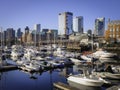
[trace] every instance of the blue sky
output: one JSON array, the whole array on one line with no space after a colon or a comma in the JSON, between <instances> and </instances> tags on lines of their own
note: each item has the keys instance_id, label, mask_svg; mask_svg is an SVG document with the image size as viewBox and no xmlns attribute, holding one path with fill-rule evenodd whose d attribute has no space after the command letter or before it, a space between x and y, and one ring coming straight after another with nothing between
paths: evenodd
<instances>
[{"instance_id":1,"label":"blue sky","mask_svg":"<svg viewBox=\"0 0 120 90\"><path fill-rule=\"evenodd\" d=\"M58 29L58 14L66 11L73 12L73 16L83 16L84 20L84 29L85 31L89 29L94 29L94 24L95 18L102 17L106 17L106 23L108 18L110 18L112 20L120 20L120 0L0 0L0 27L2 27L4 29L12 27L12 28L16 29L21 28L22 30L27 26L29 26L32 30L34 26L34 24L39 23L41 24L41 28L47 28L54 29Z\"/></svg>"}]
</instances>

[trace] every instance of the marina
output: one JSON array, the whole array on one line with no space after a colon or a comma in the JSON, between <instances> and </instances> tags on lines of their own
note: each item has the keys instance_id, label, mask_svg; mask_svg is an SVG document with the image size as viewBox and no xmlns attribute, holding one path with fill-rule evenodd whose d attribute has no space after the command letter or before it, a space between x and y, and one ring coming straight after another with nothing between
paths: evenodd
<instances>
[{"instance_id":1,"label":"marina","mask_svg":"<svg viewBox=\"0 0 120 90\"><path fill-rule=\"evenodd\" d=\"M78 85L72 82L72 84L74 86L68 86L71 85L69 82L68 84L67 78L71 73L75 74L76 73L80 73L80 71L76 69L80 69L78 67L74 66L72 67L68 67L61 69L57 69L41 72L31 72L31 73L26 71L18 70L20 69L7 71L5 72L1 72L0 75L0 89L3 90L22 90L20 89L24 90L28 89L31 90L35 89L36 90L42 89L42 90L46 89L44 90L62 90L59 88L63 87L61 88L68 88L66 89L65 90L69 89L67 90L82 90L80 89L85 90L85 89L94 90L107 90L105 89L109 87L107 86L95 87L90 87L82 85ZM120 84L119 80L117 81L116 79L115 81L113 80L115 83L114 82L113 86L116 82L116 85L119 85ZM58 84L58 82L64 83L62 84ZM58 85L60 85L60 87L55 85L55 83ZM111 87L112 85L108 86ZM57 89L55 88L56 86L57 88Z\"/></svg>"},{"instance_id":2,"label":"marina","mask_svg":"<svg viewBox=\"0 0 120 90\"><path fill-rule=\"evenodd\" d=\"M110 87L114 85L119 85L120 83L119 81L120 77L120 69L119 64L120 66L119 55L117 59L116 58L118 54L110 52L105 51L101 49L95 52L82 52L84 53L72 52L68 51L63 48L58 47L56 48L51 47L47 48L43 46L41 50L34 47L24 47L14 46L11 50L11 53L5 53L4 51L1 57L0 76L0 80L1 90L27 90L25 89L34 90L32 89L38 90L42 88L42 90L62 90L60 89L67 90L86 90L84 89L95 90L105 90ZM14 52L13 54L12 52L13 50ZM115 82L113 81L111 80L115 80ZM48 85L48 87L45 86ZM103 59L106 58L108 59ZM12 81L10 80L13 79Z\"/></svg>"},{"instance_id":3,"label":"marina","mask_svg":"<svg viewBox=\"0 0 120 90\"><path fill-rule=\"evenodd\" d=\"M92 2L89 0L52 0L54 1L48 0L0 0L0 12L1 10L0 19L0 90L120 90L120 19L120 14L118 13L120 0L108 0L98 0L100 1L93 0Z\"/></svg>"}]
</instances>

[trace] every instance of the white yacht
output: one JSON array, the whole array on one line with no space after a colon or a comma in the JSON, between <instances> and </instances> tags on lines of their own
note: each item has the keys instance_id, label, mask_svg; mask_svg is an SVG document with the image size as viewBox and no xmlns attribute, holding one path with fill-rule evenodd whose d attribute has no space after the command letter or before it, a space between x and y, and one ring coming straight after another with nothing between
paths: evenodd
<instances>
[{"instance_id":1,"label":"white yacht","mask_svg":"<svg viewBox=\"0 0 120 90\"><path fill-rule=\"evenodd\" d=\"M74 64L78 65L87 61L84 60L81 60L74 58L70 58L70 59Z\"/></svg>"},{"instance_id":2,"label":"white yacht","mask_svg":"<svg viewBox=\"0 0 120 90\"><path fill-rule=\"evenodd\" d=\"M99 50L93 53L93 56L96 58L101 58L99 57L107 58L111 58L117 56L117 54L115 53L108 52L101 49L99 49Z\"/></svg>"},{"instance_id":3,"label":"white yacht","mask_svg":"<svg viewBox=\"0 0 120 90\"><path fill-rule=\"evenodd\" d=\"M56 51L54 51L54 55L57 56L61 57L65 56L66 53L65 53L64 49L63 49L59 47L59 49L58 47Z\"/></svg>"},{"instance_id":4,"label":"white yacht","mask_svg":"<svg viewBox=\"0 0 120 90\"><path fill-rule=\"evenodd\" d=\"M21 69L26 70L30 72L35 71L39 71L40 70L40 66L32 63L30 62L28 63L24 63L21 67Z\"/></svg>"},{"instance_id":5,"label":"white yacht","mask_svg":"<svg viewBox=\"0 0 120 90\"><path fill-rule=\"evenodd\" d=\"M35 51L33 49L29 48L27 48L24 53L24 56L29 58L34 57L36 56Z\"/></svg>"},{"instance_id":6,"label":"white yacht","mask_svg":"<svg viewBox=\"0 0 120 90\"><path fill-rule=\"evenodd\" d=\"M100 77L95 76L97 75L90 74L88 69L90 68L86 68L84 69L83 70L83 74L72 75L67 78L69 84L70 83L75 83L81 85L89 86L98 87L102 86L104 83L110 83Z\"/></svg>"},{"instance_id":7,"label":"white yacht","mask_svg":"<svg viewBox=\"0 0 120 90\"><path fill-rule=\"evenodd\" d=\"M69 84L71 82L78 84L88 86L93 86L97 87L101 86L106 82L101 78L100 78L93 76L89 75L91 76L84 76L83 74L79 74L77 75L69 76L67 79Z\"/></svg>"},{"instance_id":8,"label":"white yacht","mask_svg":"<svg viewBox=\"0 0 120 90\"><path fill-rule=\"evenodd\" d=\"M105 51L100 49L101 50L99 50L94 53L93 52L93 57L97 58L103 63L107 62L105 63L111 63L111 62L115 63L119 61L119 58L117 54L115 53Z\"/></svg>"},{"instance_id":9,"label":"white yacht","mask_svg":"<svg viewBox=\"0 0 120 90\"><path fill-rule=\"evenodd\" d=\"M13 45L12 47L11 54L12 57L18 57L23 56L24 52L23 48L22 47L17 45Z\"/></svg>"},{"instance_id":10,"label":"white yacht","mask_svg":"<svg viewBox=\"0 0 120 90\"><path fill-rule=\"evenodd\" d=\"M120 74L119 69L117 65L113 67L112 65L109 65L105 67L107 68L103 69L105 70L101 72L97 71L93 71L92 74L93 75L99 76L106 79L119 80L120 80ZM114 69L115 69L115 70L114 71Z\"/></svg>"},{"instance_id":11,"label":"white yacht","mask_svg":"<svg viewBox=\"0 0 120 90\"><path fill-rule=\"evenodd\" d=\"M99 76L103 78L115 80L120 80L120 74L107 72L93 72L93 74Z\"/></svg>"},{"instance_id":12,"label":"white yacht","mask_svg":"<svg viewBox=\"0 0 120 90\"><path fill-rule=\"evenodd\" d=\"M14 57L19 57L23 55L23 52L16 49L11 51L11 56Z\"/></svg>"},{"instance_id":13,"label":"white yacht","mask_svg":"<svg viewBox=\"0 0 120 90\"><path fill-rule=\"evenodd\" d=\"M92 62L93 58L86 55L81 55L81 57L82 59L87 61L88 62Z\"/></svg>"}]
</instances>

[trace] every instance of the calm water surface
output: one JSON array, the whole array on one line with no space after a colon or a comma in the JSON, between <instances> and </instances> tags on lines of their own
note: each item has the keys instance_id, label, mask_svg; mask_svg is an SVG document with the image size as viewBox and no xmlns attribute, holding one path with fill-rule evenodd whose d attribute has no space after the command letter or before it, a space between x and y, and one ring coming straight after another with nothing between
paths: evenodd
<instances>
[{"instance_id":1,"label":"calm water surface","mask_svg":"<svg viewBox=\"0 0 120 90\"><path fill-rule=\"evenodd\" d=\"M53 82L60 82L67 83L67 81L65 77L63 76L61 75L63 74L59 72L61 72L60 70L48 71L41 73L34 73L33 75L29 73L21 71L22 70L12 70L14 71L2 72L0 74L0 90L53 90Z\"/></svg>"},{"instance_id":2,"label":"calm water surface","mask_svg":"<svg viewBox=\"0 0 120 90\"><path fill-rule=\"evenodd\" d=\"M53 87L53 83L56 82L62 82L67 84L67 80L66 78L68 74L72 73L76 74L74 73L78 73L78 68L74 67L75 68L67 68L61 69L57 69L53 71L48 71L40 73L37 73L31 74L27 72L25 72L21 70L16 70L4 72L0 72L0 90L54 90ZM91 88L87 87L86 87L82 85L80 90L88 90ZM105 87L100 87L100 90L105 90ZM80 71L79 72L80 74Z\"/></svg>"}]
</instances>

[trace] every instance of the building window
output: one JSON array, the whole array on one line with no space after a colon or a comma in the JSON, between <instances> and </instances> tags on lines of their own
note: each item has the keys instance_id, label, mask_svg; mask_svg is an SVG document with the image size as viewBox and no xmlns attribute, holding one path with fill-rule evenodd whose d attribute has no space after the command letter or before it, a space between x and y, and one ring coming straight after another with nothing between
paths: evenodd
<instances>
[{"instance_id":1,"label":"building window","mask_svg":"<svg viewBox=\"0 0 120 90\"><path fill-rule=\"evenodd\" d=\"M109 36L112 38L112 35Z\"/></svg>"},{"instance_id":2,"label":"building window","mask_svg":"<svg viewBox=\"0 0 120 90\"><path fill-rule=\"evenodd\" d=\"M117 35L117 38L119 38L119 35Z\"/></svg>"},{"instance_id":3,"label":"building window","mask_svg":"<svg viewBox=\"0 0 120 90\"><path fill-rule=\"evenodd\" d=\"M113 31L111 27L110 30L111 33Z\"/></svg>"},{"instance_id":4,"label":"building window","mask_svg":"<svg viewBox=\"0 0 120 90\"><path fill-rule=\"evenodd\" d=\"M116 31L119 32L119 28L118 26Z\"/></svg>"}]
</instances>

